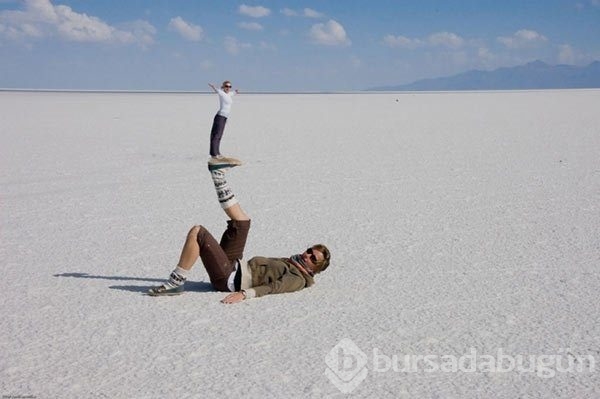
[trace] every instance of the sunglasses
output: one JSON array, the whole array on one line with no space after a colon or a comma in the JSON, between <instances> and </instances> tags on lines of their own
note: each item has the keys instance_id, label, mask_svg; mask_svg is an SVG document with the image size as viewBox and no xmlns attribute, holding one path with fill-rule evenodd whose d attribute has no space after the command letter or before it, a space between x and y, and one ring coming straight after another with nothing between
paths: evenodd
<instances>
[{"instance_id":1,"label":"sunglasses","mask_svg":"<svg viewBox=\"0 0 600 399\"><path fill-rule=\"evenodd\" d=\"M316 265L316 264L318 261L317 257L316 256L313 252L313 248L308 248L305 252L311 256L309 258L312 263Z\"/></svg>"},{"instance_id":2,"label":"sunglasses","mask_svg":"<svg viewBox=\"0 0 600 399\"><path fill-rule=\"evenodd\" d=\"M232 85L224 85L226 86L222 86L225 88L232 88Z\"/></svg>"}]
</instances>

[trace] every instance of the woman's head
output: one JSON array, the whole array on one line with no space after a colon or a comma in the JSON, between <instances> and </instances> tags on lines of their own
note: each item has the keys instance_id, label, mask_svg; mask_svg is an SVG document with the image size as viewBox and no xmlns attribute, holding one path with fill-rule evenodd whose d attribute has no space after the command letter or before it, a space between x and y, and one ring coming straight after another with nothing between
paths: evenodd
<instances>
[{"instance_id":1,"label":"woman's head","mask_svg":"<svg viewBox=\"0 0 600 399\"><path fill-rule=\"evenodd\" d=\"M223 90L227 89L231 89L232 87L232 85L230 81L227 80L223 82L221 87Z\"/></svg>"},{"instance_id":2,"label":"woman's head","mask_svg":"<svg viewBox=\"0 0 600 399\"><path fill-rule=\"evenodd\" d=\"M317 244L308 248L301 256L305 263L307 263L313 272L318 273L322 272L329 266L330 262L330 252L326 246L322 244Z\"/></svg>"}]
</instances>

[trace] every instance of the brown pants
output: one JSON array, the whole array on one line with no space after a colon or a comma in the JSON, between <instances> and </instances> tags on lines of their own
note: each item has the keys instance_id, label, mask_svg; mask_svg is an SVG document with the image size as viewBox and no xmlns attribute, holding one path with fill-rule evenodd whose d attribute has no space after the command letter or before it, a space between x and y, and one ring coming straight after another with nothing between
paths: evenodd
<instances>
[{"instance_id":1,"label":"brown pants","mask_svg":"<svg viewBox=\"0 0 600 399\"><path fill-rule=\"evenodd\" d=\"M213 288L219 291L229 291L227 284L229 276L235 269L235 261L243 258L243 253L250 227L250 220L245 221L235 220L229 220L227 223L227 228L223 234L220 243L201 225L197 237L197 241L200 247L200 257L209 276Z\"/></svg>"}]
</instances>

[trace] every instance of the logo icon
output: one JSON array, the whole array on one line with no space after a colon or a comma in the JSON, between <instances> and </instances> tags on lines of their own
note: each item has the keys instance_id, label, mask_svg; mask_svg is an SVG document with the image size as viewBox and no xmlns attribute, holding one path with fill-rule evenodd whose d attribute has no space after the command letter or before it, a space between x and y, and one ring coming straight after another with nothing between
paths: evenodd
<instances>
[{"instance_id":1,"label":"logo icon","mask_svg":"<svg viewBox=\"0 0 600 399\"><path fill-rule=\"evenodd\" d=\"M366 367L368 360L367 355L350 339L344 338L334 346L325 358L326 367L325 374L329 379L342 393L349 394L366 378L368 371Z\"/></svg>"}]
</instances>

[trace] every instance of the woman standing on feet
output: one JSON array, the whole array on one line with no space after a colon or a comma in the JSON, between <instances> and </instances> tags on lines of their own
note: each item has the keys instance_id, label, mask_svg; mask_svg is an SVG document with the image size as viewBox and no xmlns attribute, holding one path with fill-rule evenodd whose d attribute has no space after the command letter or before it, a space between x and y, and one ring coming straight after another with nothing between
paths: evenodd
<instances>
[{"instance_id":1,"label":"woman standing on feet","mask_svg":"<svg viewBox=\"0 0 600 399\"><path fill-rule=\"evenodd\" d=\"M232 85L230 81L224 81L218 90L214 85L209 83L209 85L219 98L219 109L214 118L210 138L210 158L209 162L215 164L224 162L223 160L239 165L239 161L233 158L226 159L220 152L220 144L224 131L227 120L231 111L231 106L233 101L232 97L236 94L238 94L238 89L232 91Z\"/></svg>"},{"instance_id":2,"label":"woman standing on feet","mask_svg":"<svg viewBox=\"0 0 600 399\"><path fill-rule=\"evenodd\" d=\"M209 164L209 168L221 207L228 217L227 228L223 234L220 243L202 226L198 225L192 227L187 236L177 265L163 285L149 289L148 294L152 296L178 295L184 292L184 284L195 262L200 258L209 276L213 288L218 291L231 292L221 302L228 304L236 303L246 299L272 294L297 291L314 284L314 276L328 268L330 261L330 251L322 244L313 245L302 253L283 258L255 257L246 262L241 261L250 226L250 218L242 209L225 178L225 171L236 165L223 162L218 165Z\"/></svg>"}]
</instances>

